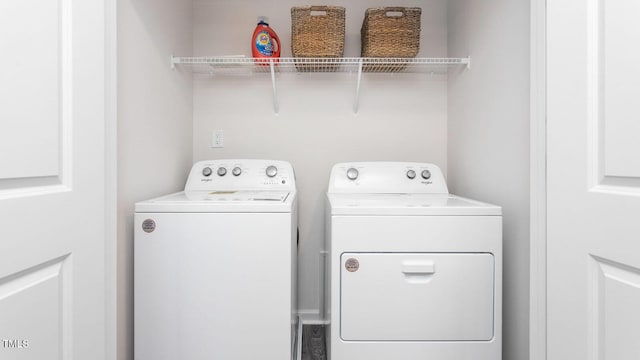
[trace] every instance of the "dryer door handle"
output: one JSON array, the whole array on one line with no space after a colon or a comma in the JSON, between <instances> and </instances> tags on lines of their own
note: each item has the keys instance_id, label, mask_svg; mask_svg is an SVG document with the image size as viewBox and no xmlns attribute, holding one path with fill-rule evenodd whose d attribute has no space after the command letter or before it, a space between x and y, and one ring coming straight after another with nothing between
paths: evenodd
<instances>
[{"instance_id":1,"label":"dryer door handle","mask_svg":"<svg viewBox=\"0 0 640 360\"><path fill-rule=\"evenodd\" d=\"M435 264L432 262L426 262L414 263L406 262L402 264L402 273L409 275L427 275L435 273Z\"/></svg>"}]
</instances>

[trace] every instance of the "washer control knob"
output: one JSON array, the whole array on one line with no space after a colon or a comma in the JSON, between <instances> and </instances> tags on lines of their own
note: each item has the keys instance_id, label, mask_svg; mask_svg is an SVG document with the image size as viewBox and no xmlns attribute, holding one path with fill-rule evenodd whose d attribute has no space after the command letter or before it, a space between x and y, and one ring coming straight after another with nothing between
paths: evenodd
<instances>
[{"instance_id":1,"label":"washer control knob","mask_svg":"<svg viewBox=\"0 0 640 360\"><path fill-rule=\"evenodd\" d=\"M266 168L266 175L271 178L276 176L278 171L278 170L276 166L271 165Z\"/></svg>"},{"instance_id":2,"label":"washer control knob","mask_svg":"<svg viewBox=\"0 0 640 360\"><path fill-rule=\"evenodd\" d=\"M414 179L416 176L416 172L413 170L408 170L406 174L406 176L410 179Z\"/></svg>"},{"instance_id":3,"label":"washer control knob","mask_svg":"<svg viewBox=\"0 0 640 360\"><path fill-rule=\"evenodd\" d=\"M234 167L232 171L232 173L234 176L238 176L241 175L242 171L243 170L239 167Z\"/></svg>"},{"instance_id":4,"label":"washer control knob","mask_svg":"<svg viewBox=\"0 0 640 360\"><path fill-rule=\"evenodd\" d=\"M423 170L421 174L422 178L427 180L430 179L431 175L431 172L428 170Z\"/></svg>"},{"instance_id":5,"label":"washer control knob","mask_svg":"<svg viewBox=\"0 0 640 360\"><path fill-rule=\"evenodd\" d=\"M209 167L205 167L202 171L202 175L206 177L209 177L212 173L213 172L211 168Z\"/></svg>"},{"instance_id":6,"label":"washer control knob","mask_svg":"<svg viewBox=\"0 0 640 360\"><path fill-rule=\"evenodd\" d=\"M358 177L359 173L357 169L353 168L349 168L347 171L347 175L348 179L352 180L356 180Z\"/></svg>"},{"instance_id":7,"label":"washer control knob","mask_svg":"<svg viewBox=\"0 0 640 360\"><path fill-rule=\"evenodd\" d=\"M217 170L217 174L220 176L225 176L227 172L226 168L222 167L219 167Z\"/></svg>"}]
</instances>

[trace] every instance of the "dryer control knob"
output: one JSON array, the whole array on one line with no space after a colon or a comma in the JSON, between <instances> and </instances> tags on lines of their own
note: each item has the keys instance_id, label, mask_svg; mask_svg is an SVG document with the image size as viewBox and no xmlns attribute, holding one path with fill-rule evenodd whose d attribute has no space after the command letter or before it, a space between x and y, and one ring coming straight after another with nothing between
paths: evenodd
<instances>
[{"instance_id":1,"label":"dryer control knob","mask_svg":"<svg viewBox=\"0 0 640 360\"><path fill-rule=\"evenodd\" d=\"M413 170L408 170L406 174L406 176L410 179L414 179L416 176L416 172Z\"/></svg>"},{"instance_id":2,"label":"dryer control knob","mask_svg":"<svg viewBox=\"0 0 640 360\"><path fill-rule=\"evenodd\" d=\"M359 173L357 169L353 168L349 168L347 171L347 175L348 179L352 180L356 180L358 177Z\"/></svg>"},{"instance_id":3,"label":"dryer control knob","mask_svg":"<svg viewBox=\"0 0 640 360\"><path fill-rule=\"evenodd\" d=\"M212 173L212 169L209 167L205 167L202 171L202 175L206 177L209 177Z\"/></svg>"},{"instance_id":4,"label":"dryer control knob","mask_svg":"<svg viewBox=\"0 0 640 360\"><path fill-rule=\"evenodd\" d=\"M278 171L277 167L272 165L271 165L266 168L266 175L271 178L276 176Z\"/></svg>"},{"instance_id":5,"label":"dryer control knob","mask_svg":"<svg viewBox=\"0 0 640 360\"><path fill-rule=\"evenodd\" d=\"M234 176L238 176L241 175L242 171L243 170L239 167L234 167L232 171L232 173Z\"/></svg>"},{"instance_id":6,"label":"dryer control knob","mask_svg":"<svg viewBox=\"0 0 640 360\"><path fill-rule=\"evenodd\" d=\"M222 167L219 167L217 170L217 174L220 176L225 176L227 172L226 168Z\"/></svg>"},{"instance_id":7,"label":"dryer control knob","mask_svg":"<svg viewBox=\"0 0 640 360\"><path fill-rule=\"evenodd\" d=\"M431 176L431 172L428 170L423 170L421 174L422 178L429 180Z\"/></svg>"}]
</instances>

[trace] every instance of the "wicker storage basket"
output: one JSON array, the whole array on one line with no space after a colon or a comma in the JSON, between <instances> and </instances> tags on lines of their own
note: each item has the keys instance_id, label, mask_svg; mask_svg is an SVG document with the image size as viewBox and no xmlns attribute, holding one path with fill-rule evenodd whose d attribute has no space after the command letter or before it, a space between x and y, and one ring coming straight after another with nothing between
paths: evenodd
<instances>
[{"instance_id":1,"label":"wicker storage basket","mask_svg":"<svg viewBox=\"0 0 640 360\"><path fill-rule=\"evenodd\" d=\"M302 7L291 7L292 29L292 53L295 58L338 58L343 56L345 35L345 8L337 6L302 6ZM335 68L335 65L324 65L320 64L320 69L311 64L295 64L299 70L311 71L315 69L320 70L325 70Z\"/></svg>"},{"instance_id":2,"label":"wicker storage basket","mask_svg":"<svg viewBox=\"0 0 640 360\"><path fill-rule=\"evenodd\" d=\"M361 32L362 47L361 52L361 57L380 57L413 58L419 53L421 8L415 7L380 7L378 8L370 8L366 10Z\"/></svg>"}]
</instances>

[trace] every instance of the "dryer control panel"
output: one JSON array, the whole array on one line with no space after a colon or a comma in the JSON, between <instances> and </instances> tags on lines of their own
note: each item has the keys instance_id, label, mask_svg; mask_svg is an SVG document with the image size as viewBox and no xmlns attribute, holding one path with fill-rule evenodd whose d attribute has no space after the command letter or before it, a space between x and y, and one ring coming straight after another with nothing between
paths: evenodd
<instances>
[{"instance_id":1,"label":"dryer control panel","mask_svg":"<svg viewBox=\"0 0 640 360\"><path fill-rule=\"evenodd\" d=\"M285 161L273 160L241 159L223 159L219 160L209 160L197 162L192 168L185 187L185 191L214 191L263 190L295 191L295 175L291 164Z\"/></svg>"},{"instance_id":2,"label":"dryer control panel","mask_svg":"<svg viewBox=\"0 0 640 360\"><path fill-rule=\"evenodd\" d=\"M349 163L339 163L333 166L330 177L328 193L355 193L378 194L396 194L407 193L418 194L423 193L448 194L448 189L442 172L437 165L426 163L404 162L351 162Z\"/></svg>"}]
</instances>

